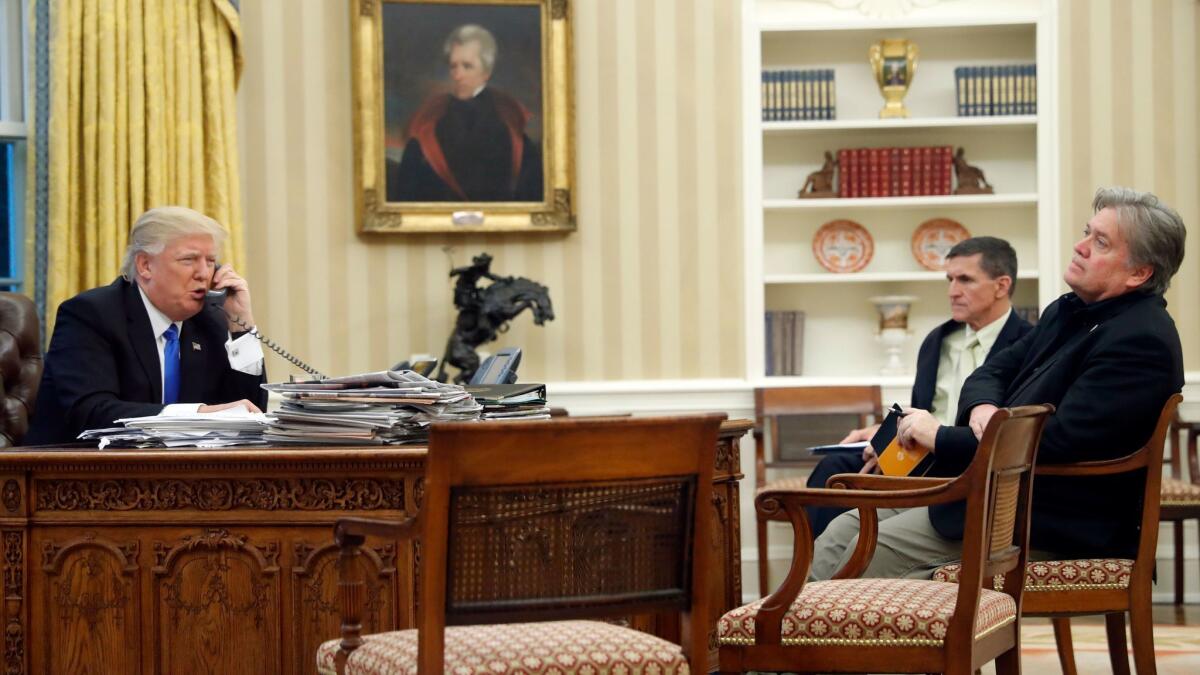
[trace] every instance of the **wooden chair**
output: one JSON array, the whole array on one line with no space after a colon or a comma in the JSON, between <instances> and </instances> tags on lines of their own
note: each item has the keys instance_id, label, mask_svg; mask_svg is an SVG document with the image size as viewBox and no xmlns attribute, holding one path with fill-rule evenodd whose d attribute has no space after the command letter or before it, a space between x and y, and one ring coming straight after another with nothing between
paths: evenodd
<instances>
[{"instance_id":1,"label":"wooden chair","mask_svg":"<svg viewBox=\"0 0 1200 675\"><path fill-rule=\"evenodd\" d=\"M1019 618L1022 594L1017 582L1024 570L1028 533L1032 470L1041 430L1053 407L1046 405L999 410L985 428L976 457L959 478L897 478L875 475L838 475L833 481L850 489L766 490L755 499L759 511L781 512L794 526L794 558L786 581L767 598L727 613L718 625L721 672L774 671L855 672L934 672L968 675L995 658L998 673L1019 673ZM904 579L858 579L874 553L878 528L876 508L925 506L966 500L966 535L963 542L963 583L957 586L931 581ZM804 507L811 505L856 506L862 515L859 541L847 565L830 581L806 582L813 548ZM983 589L983 580L1003 574L1007 591Z\"/></svg>"},{"instance_id":2,"label":"wooden chair","mask_svg":"<svg viewBox=\"0 0 1200 675\"><path fill-rule=\"evenodd\" d=\"M802 447L837 442L849 431L882 419L880 386L848 386L840 387L761 388L755 389L756 424L753 432L755 441L755 491L806 487L805 477L789 477L767 482L768 469L811 469L816 460L806 455L785 452L785 428L789 421L807 422L809 427L798 444ZM758 580L760 596L770 590L767 520L783 520L782 514L776 513L766 515L757 511ZM824 422L824 428L811 429L820 422ZM806 418L802 420L792 420L788 418Z\"/></svg>"},{"instance_id":3,"label":"wooden chair","mask_svg":"<svg viewBox=\"0 0 1200 675\"><path fill-rule=\"evenodd\" d=\"M334 535L341 548L342 639L327 642L318 649L317 668L323 674L439 673L500 661L513 671L576 670L591 665L597 671L612 672L620 664L657 667L663 673L706 671L711 621L706 590L713 561L711 505L714 444L723 414L705 416L446 424L433 425L430 437L424 503L419 515L400 523L348 517L337 522ZM416 629L364 636L360 633L366 593L355 559L367 535L393 539L416 538L420 544ZM604 622L562 620L666 611L681 611L682 647L645 633Z\"/></svg>"},{"instance_id":4,"label":"wooden chair","mask_svg":"<svg viewBox=\"0 0 1200 675\"><path fill-rule=\"evenodd\" d=\"M1125 614L1129 613L1136 668L1139 675L1155 674L1151 596L1159 526L1159 501L1164 441L1182 395L1174 394L1165 404L1150 440L1138 451L1119 459L1058 465L1041 465L1035 469L1036 476L1093 476L1119 474L1139 470L1145 470L1143 511L1136 559L1093 559L1028 562L1024 581L1025 597L1022 612L1024 616L1050 617L1053 623L1061 666L1065 675L1076 675L1070 628L1070 616L1105 614L1111 664L1115 674L1130 673L1125 634ZM958 565L950 565L935 571L934 580L957 581Z\"/></svg>"},{"instance_id":5,"label":"wooden chair","mask_svg":"<svg viewBox=\"0 0 1200 675\"><path fill-rule=\"evenodd\" d=\"M1173 523L1174 573L1174 603L1181 606L1184 602L1185 580L1184 529L1185 521L1193 519L1200 521L1200 460L1197 455L1197 438L1200 434L1200 423L1182 420L1177 412L1169 434L1171 475L1162 481L1160 520ZM1182 453L1179 441L1181 434L1186 436L1189 480L1184 478Z\"/></svg>"}]
</instances>

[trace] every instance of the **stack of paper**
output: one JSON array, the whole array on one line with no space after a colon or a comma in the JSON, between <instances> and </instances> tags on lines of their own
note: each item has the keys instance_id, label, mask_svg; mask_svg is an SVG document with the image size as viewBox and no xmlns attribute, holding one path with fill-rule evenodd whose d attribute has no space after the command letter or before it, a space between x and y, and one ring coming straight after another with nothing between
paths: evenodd
<instances>
[{"instance_id":1,"label":"stack of paper","mask_svg":"<svg viewBox=\"0 0 1200 675\"><path fill-rule=\"evenodd\" d=\"M482 419L490 421L549 419L550 410L546 403L546 392L544 384L497 384L495 385L468 385L466 389L482 406Z\"/></svg>"},{"instance_id":2,"label":"stack of paper","mask_svg":"<svg viewBox=\"0 0 1200 675\"><path fill-rule=\"evenodd\" d=\"M78 437L85 440L99 440L99 447L103 448L109 445L118 445L124 447L196 447L209 448L265 444L263 433L267 426L268 417L261 413L252 413L244 406L236 406L219 412L164 415L119 419L114 422L124 426L87 430Z\"/></svg>"},{"instance_id":3,"label":"stack of paper","mask_svg":"<svg viewBox=\"0 0 1200 675\"><path fill-rule=\"evenodd\" d=\"M444 384L407 371L382 371L309 382L265 384L264 388L279 393L285 400L279 409L269 416L271 422L263 437L269 442L319 444L341 443L358 444L376 444L423 443L428 440L428 425L436 421L478 420L482 408L460 385Z\"/></svg>"}]
</instances>

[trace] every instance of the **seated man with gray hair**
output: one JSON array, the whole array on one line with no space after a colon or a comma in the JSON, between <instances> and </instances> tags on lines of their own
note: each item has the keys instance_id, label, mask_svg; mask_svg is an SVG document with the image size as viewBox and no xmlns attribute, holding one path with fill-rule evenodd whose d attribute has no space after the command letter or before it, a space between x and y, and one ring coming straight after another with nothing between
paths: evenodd
<instances>
[{"instance_id":1,"label":"seated man with gray hair","mask_svg":"<svg viewBox=\"0 0 1200 675\"><path fill-rule=\"evenodd\" d=\"M935 457L931 475L956 477L970 464L983 429L997 407L1049 403L1057 409L1044 428L1037 461L1046 464L1112 459L1134 452L1150 438L1164 403L1183 386L1183 363L1180 339L1163 296L1183 260L1186 231L1180 216L1153 195L1126 188L1102 188L1095 194L1092 218L1087 222L1063 278L1072 291L1049 305L1035 328L1010 347L990 357L963 383L954 426L945 426L927 412L913 409L900 422L897 433L902 445L931 447ZM1135 474L1088 477L1040 477L1034 480L1030 540L1030 559L1112 557L1134 557L1140 520L1142 489ZM963 503L880 513L878 548L864 576L928 578L936 568L960 558L965 514ZM825 580L844 565L857 542L858 512L852 511L837 517L815 543L812 577Z\"/></svg>"},{"instance_id":2,"label":"seated man with gray hair","mask_svg":"<svg viewBox=\"0 0 1200 675\"><path fill-rule=\"evenodd\" d=\"M80 293L59 307L26 445L70 442L86 429L112 427L114 419L191 411L212 412L240 404L257 413L266 407L267 394L260 386L265 380L263 353L255 337L247 333L254 325L248 284L228 265L216 265L217 254L228 233L210 217L181 206L152 208L141 215L132 227L120 277L111 284ZM207 304L205 294L210 288L227 290L223 311Z\"/></svg>"}]
</instances>

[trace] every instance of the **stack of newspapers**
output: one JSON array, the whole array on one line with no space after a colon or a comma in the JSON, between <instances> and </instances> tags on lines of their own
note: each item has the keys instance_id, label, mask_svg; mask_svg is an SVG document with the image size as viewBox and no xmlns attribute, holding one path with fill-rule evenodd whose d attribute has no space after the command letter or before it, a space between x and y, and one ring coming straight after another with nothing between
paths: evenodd
<instances>
[{"instance_id":1,"label":"stack of newspapers","mask_svg":"<svg viewBox=\"0 0 1200 675\"><path fill-rule=\"evenodd\" d=\"M265 388L282 396L284 400L280 408L268 416L269 423L263 435L264 440L271 443L332 444L395 444L427 442L429 424L440 421L479 420L482 408L462 386L437 382L409 370L397 371L382 371L316 381L266 384Z\"/></svg>"},{"instance_id":2,"label":"stack of newspapers","mask_svg":"<svg viewBox=\"0 0 1200 675\"><path fill-rule=\"evenodd\" d=\"M263 432L267 427L269 417L261 413L249 412L245 406L236 406L218 412L152 416L118 419L113 422L122 426L84 431L78 438L82 440L97 440L101 449L111 445L119 447L186 447L215 448L264 444Z\"/></svg>"}]
</instances>

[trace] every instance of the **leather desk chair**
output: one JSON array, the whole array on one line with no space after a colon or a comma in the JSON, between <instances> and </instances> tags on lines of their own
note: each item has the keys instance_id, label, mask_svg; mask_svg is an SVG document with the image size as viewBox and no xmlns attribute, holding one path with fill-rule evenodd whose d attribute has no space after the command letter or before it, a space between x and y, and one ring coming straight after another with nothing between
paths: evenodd
<instances>
[{"instance_id":1,"label":"leather desk chair","mask_svg":"<svg viewBox=\"0 0 1200 675\"><path fill-rule=\"evenodd\" d=\"M32 300L20 294L0 292L0 407L0 447L10 447L19 445L28 428L32 416L43 369L43 365L38 318Z\"/></svg>"}]
</instances>

